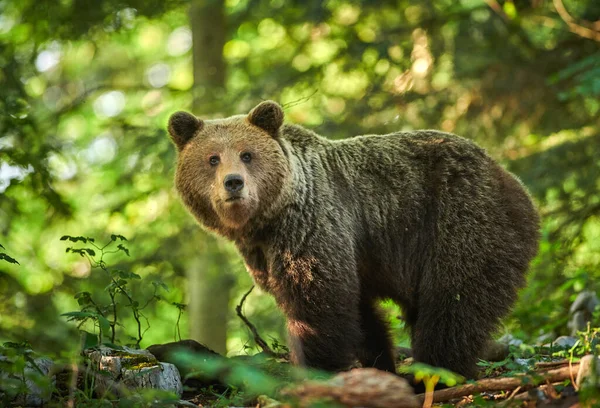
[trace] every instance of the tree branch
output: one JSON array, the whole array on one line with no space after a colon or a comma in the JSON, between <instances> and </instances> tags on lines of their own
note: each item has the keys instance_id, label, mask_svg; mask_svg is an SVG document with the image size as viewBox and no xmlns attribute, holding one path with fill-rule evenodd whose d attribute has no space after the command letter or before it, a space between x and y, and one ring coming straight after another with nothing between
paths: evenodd
<instances>
[{"instance_id":1,"label":"tree branch","mask_svg":"<svg viewBox=\"0 0 600 408\"><path fill-rule=\"evenodd\" d=\"M509 377L485 379L477 381L473 383L445 389L433 392L433 403L441 402L487 391L507 391L517 389L519 386L521 391L534 387L538 384L546 382L552 383L569 379L577 375L579 367L579 363L555 369L536 375L523 375L515 377ZM420 394L417 396L421 401L425 401L425 394Z\"/></svg>"},{"instance_id":2,"label":"tree branch","mask_svg":"<svg viewBox=\"0 0 600 408\"><path fill-rule=\"evenodd\" d=\"M595 30L577 23L574 18L570 15L563 4L562 0L553 0L554 5L557 12L561 18L569 27L570 31L584 38L592 39L592 40L600 42L600 31ZM584 24L594 27L596 26L598 22L594 23L589 23L585 22Z\"/></svg>"},{"instance_id":3,"label":"tree branch","mask_svg":"<svg viewBox=\"0 0 600 408\"><path fill-rule=\"evenodd\" d=\"M236 311L237 315L246 325L252 333L255 343L268 355L274 357L283 358L287 358L287 355L283 353L278 353L272 350L266 341L261 337L256 328L243 314L242 309L244 303L249 294L254 290L254 284L243 296L240 301L240 302L236 307Z\"/></svg>"}]
</instances>

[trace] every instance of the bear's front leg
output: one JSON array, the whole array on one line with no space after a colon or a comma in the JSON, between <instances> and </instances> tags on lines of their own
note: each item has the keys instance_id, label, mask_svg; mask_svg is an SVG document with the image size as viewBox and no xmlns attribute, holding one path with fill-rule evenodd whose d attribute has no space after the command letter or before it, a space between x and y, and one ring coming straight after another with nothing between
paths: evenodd
<instances>
[{"instance_id":1,"label":"bear's front leg","mask_svg":"<svg viewBox=\"0 0 600 408\"><path fill-rule=\"evenodd\" d=\"M288 321L289 344L293 363L303 366L333 371L349 369L356 361L358 349L362 343L363 335L360 328L359 293L359 285L355 270L349 265L336 257L317 257L313 256L306 257L288 258L283 264L282 275L277 277L278 283L274 289L276 299L286 314Z\"/></svg>"},{"instance_id":2,"label":"bear's front leg","mask_svg":"<svg viewBox=\"0 0 600 408\"><path fill-rule=\"evenodd\" d=\"M323 314L318 312L300 319L292 317L288 318L288 333L292 364L331 371L341 371L351 368L356 361L357 350L360 344L360 334L355 316L350 316L346 313L342 314Z\"/></svg>"}]
</instances>

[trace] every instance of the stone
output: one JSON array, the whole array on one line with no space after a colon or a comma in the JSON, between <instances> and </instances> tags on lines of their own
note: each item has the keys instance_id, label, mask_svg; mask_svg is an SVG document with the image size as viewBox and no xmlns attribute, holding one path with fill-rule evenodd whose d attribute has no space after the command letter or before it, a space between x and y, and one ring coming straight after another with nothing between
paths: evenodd
<instances>
[{"instance_id":1,"label":"stone","mask_svg":"<svg viewBox=\"0 0 600 408\"><path fill-rule=\"evenodd\" d=\"M570 336L560 336L553 341L555 342L544 344L543 348L544 347L550 347L568 349L572 348L578 340L574 337Z\"/></svg>"},{"instance_id":2,"label":"stone","mask_svg":"<svg viewBox=\"0 0 600 408\"><path fill-rule=\"evenodd\" d=\"M510 334L506 334L501 337L501 338L497 340L499 343L503 343L508 345L509 346L513 346L518 347L522 345L523 341L519 339L516 338Z\"/></svg>"},{"instance_id":3,"label":"stone","mask_svg":"<svg viewBox=\"0 0 600 408\"><path fill-rule=\"evenodd\" d=\"M591 320L595 310L600 304L600 300L594 291L581 291L572 304L569 311L569 316L568 327L571 331L571 336L576 336L578 332L586 330L588 324Z\"/></svg>"},{"instance_id":4,"label":"stone","mask_svg":"<svg viewBox=\"0 0 600 408\"><path fill-rule=\"evenodd\" d=\"M600 301L597 296L595 292L591 291L583 291L578 294L575 300L571 305L569 313L573 314L577 311L587 311L593 313L596 307L600 305Z\"/></svg>"},{"instance_id":5,"label":"stone","mask_svg":"<svg viewBox=\"0 0 600 408\"><path fill-rule=\"evenodd\" d=\"M101 346L84 353L92 363L94 369L109 375L99 375L96 379L96 392L103 393L109 391L119 396L125 395L126 391L131 389L150 388L173 392L180 398L183 392L183 387L179 371L173 364L160 362L148 350L139 350L125 347L121 350Z\"/></svg>"},{"instance_id":6,"label":"stone","mask_svg":"<svg viewBox=\"0 0 600 408\"><path fill-rule=\"evenodd\" d=\"M549 333L544 333L539 335L536 339L536 345L541 346L552 341L555 337L556 335L555 333L547 332Z\"/></svg>"},{"instance_id":7,"label":"stone","mask_svg":"<svg viewBox=\"0 0 600 408\"><path fill-rule=\"evenodd\" d=\"M580 387L584 385L592 380L592 376L595 372L597 376L600 374L600 358L592 355L587 355L580 359L580 364L578 372L576 379L576 384ZM596 365L594 369L594 360ZM596 381L598 381L598 377L596 376Z\"/></svg>"}]
</instances>

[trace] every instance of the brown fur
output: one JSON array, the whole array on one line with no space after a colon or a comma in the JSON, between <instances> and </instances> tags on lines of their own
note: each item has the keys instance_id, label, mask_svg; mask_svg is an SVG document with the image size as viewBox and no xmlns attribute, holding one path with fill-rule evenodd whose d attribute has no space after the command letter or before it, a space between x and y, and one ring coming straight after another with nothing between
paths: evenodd
<instances>
[{"instance_id":1,"label":"brown fur","mask_svg":"<svg viewBox=\"0 0 600 408\"><path fill-rule=\"evenodd\" d=\"M293 357L297 363L329 370L347 369L358 358L362 364L394 372L394 360L386 325L375 304L379 299L391 298L403 307L411 331L415 359L473 377L476 360L491 332L514 303L529 263L538 250L538 216L524 187L472 142L454 135L432 130L356 137L341 141L329 141L302 127L282 124L283 112L275 102L263 102L248 115L202 122L196 127L191 117L173 116L180 127L171 122L169 130L180 151L175 182L185 204L203 226L235 242L256 282L274 296L287 317ZM245 181L241 199L231 202L222 182L226 174L240 174ZM219 155L222 161L214 167L208 164L210 155ZM250 164L239 159L244 151L253 154Z\"/></svg>"}]
</instances>

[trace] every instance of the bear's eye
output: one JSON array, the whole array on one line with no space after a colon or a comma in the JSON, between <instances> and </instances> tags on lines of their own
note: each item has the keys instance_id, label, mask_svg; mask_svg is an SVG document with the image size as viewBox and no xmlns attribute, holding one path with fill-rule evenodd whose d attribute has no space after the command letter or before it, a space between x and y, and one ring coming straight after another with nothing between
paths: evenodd
<instances>
[{"instance_id":1,"label":"bear's eye","mask_svg":"<svg viewBox=\"0 0 600 408\"><path fill-rule=\"evenodd\" d=\"M219 164L220 160L219 156L215 156L217 155L213 156L212 155L209 159L209 162L211 166L217 166L215 165Z\"/></svg>"},{"instance_id":2,"label":"bear's eye","mask_svg":"<svg viewBox=\"0 0 600 408\"><path fill-rule=\"evenodd\" d=\"M252 157L251 153L247 152L245 152L240 155L241 160L246 163L250 163L252 159Z\"/></svg>"}]
</instances>

